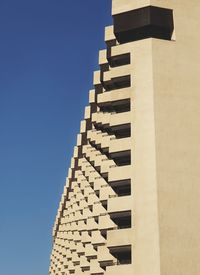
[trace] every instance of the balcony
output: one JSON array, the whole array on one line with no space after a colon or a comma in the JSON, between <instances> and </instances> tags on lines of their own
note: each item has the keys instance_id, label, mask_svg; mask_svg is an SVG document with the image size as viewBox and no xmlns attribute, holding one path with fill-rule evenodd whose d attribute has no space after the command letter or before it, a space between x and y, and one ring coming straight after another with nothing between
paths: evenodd
<instances>
[{"instance_id":1,"label":"balcony","mask_svg":"<svg viewBox=\"0 0 200 275\"><path fill-rule=\"evenodd\" d=\"M130 75L124 75L122 76L113 77L109 80L103 79L101 82L106 91L116 90L126 88L131 86L131 79ZM107 78L110 76L106 76Z\"/></svg>"},{"instance_id":2,"label":"balcony","mask_svg":"<svg viewBox=\"0 0 200 275\"><path fill-rule=\"evenodd\" d=\"M111 56L108 60L110 66L113 67L117 67L130 64L130 53L127 53L118 55L114 56Z\"/></svg>"},{"instance_id":3,"label":"balcony","mask_svg":"<svg viewBox=\"0 0 200 275\"><path fill-rule=\"evenodd\" d=\"M124 151L120 151L107 154L109 155L109 158L113 159L113 160L116 164L117 166L121 166L130 165L131 163L131 150L128 150Z\"/></svg>"},{"instance_id":4,"label":"balcony","mask_svg":"<svg viewBox=\"0 0 200 275\"><path fill-rule=\"evenodd\" d=\"M130 196L131 194L131 181L129 178L128 180L124 180L120 181L110 182L109 184L117 195L119 197Z\"/></svg>"},{"instance_id":5,"label":"balcony","mask_svg":"<svg viewBox=\"0 0 200 275\"><path fill-rule=\"evenodd\" d=\"M111 213L123 211L130 211L128 210L132 209L133 200L132 196L128 196L124 197L123 196L119 197L114 197L109 199L108 204L108 212Z\"/></svg>"},{"instance_id":6,"label":"balcony","mask_svg":"<svg viewBox=\"0 0 200 275\"><path fill-rule=\"evenodd\" d=\"M98 113L94 113L92 116L92 122L94 123L95 129L99 131L106 132L110 135L114 135L117 139L118 138L130 137L131 133L131 129L130 125L131 121L131 116L130 112L118 113L106 113L100 112Z\"/></svg>"},{"instance_id":7,"label":"balcony","mask_svg":"<svg viewBox=\"0 0 200 275\"><path fill-rule=\"evenodd\" d=\"M129 88L123 88L125 89L120 89L116 91L105 92L100 94L98 94L97 99L97 103L100 107L104 105L111 104L113 103L111 102L115 102L123 100L130 100L131 94L131 89Z\"/></svg>"},{"instance_id":8,"label":"balcony","mask_svg":"<svg viewBox=\"0 0 200 275\"><path fill-rule=\"evenodd\" d=\"M130 98L126 99L119 100L113 101L112 101L101 104L99 104L100 111L103 112L112 112L119 113L126 112L130 111Z\"/></svg>"},{"instance_id":9,"label":"balcony","mask_svg":"<svg viewBox=\"0 0 200 275\"><path fill-rule=\"evenodd\" d=\"M128 179L126 178L131 178L131 165L127 165L127 166L114 167L110 168L110 171L108 175L108 182L118 181Z\"/></svg>"},{"instance_id":10,"label":"balcony","mask_svg":"<svg viewBox=\"0 0 200 275\"><path fill-rule=\"evenodd\" d=\"M122 229L131 228L131 220L132 220L131 216L131 212L130 210L128 211L123 211L110 213L110 217L112 221L116 224L118 229Z\"/></svg>"},{"instance_id":11,"label":"balcony","mask_svg":"<svg viewBox=\"0 0 200 275\"><path fill-rule=\"evenodd\" d=\"M109 250L112 255L116 258L116 264L119 265L124 265L131 264L132 262L132 256L131 245L123 245L121 246L117 246L109 247Z\"/></svg>"}]
</instances>

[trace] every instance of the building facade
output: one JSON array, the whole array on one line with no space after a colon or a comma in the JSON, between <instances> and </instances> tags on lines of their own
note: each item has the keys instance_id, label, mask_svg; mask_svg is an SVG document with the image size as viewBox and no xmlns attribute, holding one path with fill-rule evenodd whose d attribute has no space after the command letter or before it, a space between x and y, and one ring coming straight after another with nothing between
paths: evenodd
<instances>
[{"instance_id":1,"label":"building facade","mask_svg":"<svg viewBox=\"0 0 200 275\"><path fill-rule=\"evenodd\" d=\"M99 51L99 71L94 72L94 89L89 92L89 103L85 110L84 120L82 121L62 198L59 207L53 231L53 244L50 267L50 274L63 275L73 274L98 275L195 275L200 274L200 74L200 4L199 0L112 0L113 26L105 27L105 37L106 49Z\"/></svg>"}]
</instances>

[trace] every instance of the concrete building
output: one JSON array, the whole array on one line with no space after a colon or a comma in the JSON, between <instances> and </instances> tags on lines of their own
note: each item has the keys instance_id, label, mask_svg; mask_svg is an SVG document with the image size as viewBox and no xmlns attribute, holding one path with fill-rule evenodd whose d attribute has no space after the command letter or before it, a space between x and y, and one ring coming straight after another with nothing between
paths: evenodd
<instances>
[{"instance_id":1,"label":"concrete building","mask_svg":"<svg viewBox=\"0 0 200 275\"><path fill-rule=\"evenodd\" d=\"M99 71L94 72L94 89L89 92L89 104L85 109L85 116L81 126L64 190L53 230L53 244L50 268L50 274L65 275L71 274L96 275L200 275L200 33L200 0L112 0L113 26L106 27L105 32L106 49L99 52Z\"/></svg>"}]
</instances>

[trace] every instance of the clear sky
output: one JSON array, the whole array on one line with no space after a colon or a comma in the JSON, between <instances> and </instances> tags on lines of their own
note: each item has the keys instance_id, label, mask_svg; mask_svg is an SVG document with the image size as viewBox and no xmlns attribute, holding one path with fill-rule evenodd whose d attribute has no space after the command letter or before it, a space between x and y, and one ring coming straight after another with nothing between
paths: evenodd
<instances>
[{"instance_id":1,"label":"clear sky","mask_svg":"<svg viewBox=\"0 0 200 275\"><path fill-rule=\"evenodd\" d=\"M62 192L73 148L75 144L80 122L83 116L84 107L88 101L88 92L92 87L92 80L93 70L97 69L98 63L98 50L104 49L104 25L111 25L111 0L0 0L0 275L48 275L49 259L51 248L51 232L58 205Z\"/></svg>"}]
</instances>

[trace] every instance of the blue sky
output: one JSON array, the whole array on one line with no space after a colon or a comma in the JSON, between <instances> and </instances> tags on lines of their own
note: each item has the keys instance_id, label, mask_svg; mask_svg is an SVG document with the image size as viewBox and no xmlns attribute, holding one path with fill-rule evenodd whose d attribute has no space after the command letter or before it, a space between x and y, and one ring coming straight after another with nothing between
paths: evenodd
<instances>
[{"instance_id":1,"label":"blue sky","mask_svg":"<svg viewBox=\"0 0 200 275\"><path fill-rule=\"evenodd\" d=\"M49 258L51 247L51 233L53 224L76 138L83 115L84 107L88 101L88 92L92 87L92 72L98 67L98 50L104 49L104 26L111 24L111 0L0 0L0 7L0 275L43 275L48 274Z\"/></svg>"}]
</instances>

